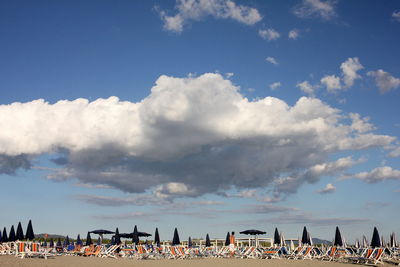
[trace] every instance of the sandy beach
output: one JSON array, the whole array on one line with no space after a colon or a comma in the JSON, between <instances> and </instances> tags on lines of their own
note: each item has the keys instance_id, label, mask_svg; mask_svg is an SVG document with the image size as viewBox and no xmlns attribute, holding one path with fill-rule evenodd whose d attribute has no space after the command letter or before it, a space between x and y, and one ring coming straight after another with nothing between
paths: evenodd
<instances>
[{"instance_id":1,"label":"sandy beach","mask_svg":"<svg viewBox=\"0 0 400 267\"><path fill-rule=\"evenodd\" d=\"M333 262L323 262L316 260L297 260L271 259L267 260L253 259L205 259L183 260L148 260L118 259L112 259L91 257L87 258L83 257L66 256L62 256L47 260L41 259L20 259L13 256L0 256L0 266L15 267L67 267L80 267L85 266L92 267L118 267L130 266L157 267L181 267L185 266L198 267L210 266L227 267L239 267L243 266L250 267L262 266L275 267L281 266L286 267L292 266L307 267L329 267L350 266L354 266L356 265ZM391 266L386 264L380 266Z\"/></svg>"}]
</instances>

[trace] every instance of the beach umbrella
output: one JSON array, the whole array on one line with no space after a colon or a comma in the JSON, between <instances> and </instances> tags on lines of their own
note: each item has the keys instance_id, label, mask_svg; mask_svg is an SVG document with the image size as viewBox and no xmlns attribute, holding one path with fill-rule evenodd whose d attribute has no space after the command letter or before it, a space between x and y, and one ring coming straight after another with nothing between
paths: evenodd
<instances>
[{"instance_id":1,"label":"beach umbrella","mask_svg":"<svg viewBox=\"0 0 400 267\"><path fill-rule=\"evenodd\" d=\"M62 247L61 239L59 237L56 244L56 247Z\"/></svg>"},{"instance_id":2,"label":"beach umbrella","mask_svg":"<svg viewBox=\"0 0 400 267\"><path fill-rule=\"evenodd\" d=\"M298 237L298 247L302 246L302 243L300 237Z\"/></svg>"},{"instance_id":3,"label":"beach umbrella","mask_svg":"<svg viewBox=\"0 0 400 267\"><path fill-rule=\"evenodd\" d=\"M282 232L280 234L280 245L286 247L286 244L284 236Z\"/></svg>"},{"instance_id":4,"label":"beach umbrella","mask_svg":"<svg viewBox=\"0 0 400 267\"><path fill-rule=\"evenodd\" d=\"M301 242L304 246L306 244L310 245L309 239L309 235L307 230L306 227L307 226L304 226L303 230L302 239L301 237Z\"/></svg>"},{"instance_id":5,"label":"beach umbrella","mask_svg":"<svg viewBox=\"0 0 400 267\"><path fill-rule=\"evenodd\" d=\"M24 238L23 230L22 227L21 222L19 222L17 228L16 235L16 239L19 240L23 240Z\"/></svg>"},{"instance_id":6,"label":"beach umbrella","mask_svg":"<svg viewBox=\"0 0 400 267\"><path fill-rule=\"evenodd\" d=\"M70 244L70 240L68 235L67 235L65 240L66 246L69 246Z\"/></svg>"},{"instance_id":7,"label":"beach umbrella","mask_svg":"<svg viewBox=\"0 0 400 267\"><path fill-rule=\"evenodd\" d=\"M0 243L4 242L2 240L2 234L0 229Z\"/></svg>"},{"instance_id":8,"label":"beach umbrella","mask_svg":"<svg viewBox=\"0 0 400 267\"><path fill-rule=\"evenodd\" d=\"M381 236L381 246L385 246L385 240L383 236Z\"/></svg>"},{"instance_id":9,"label":"beach umbrella","mask_svg":"<svg viewBox=\"0 0 400 267\"><path fill-rule=\"evenodd\" d=\"M157 247L160 247L160 240L158 228L156 228L155 233L154 239L154 243L155 243Z\"/></svg>"},{"instance_id":10,"label":"beach umbrella","mask_svg":"<svg viewBox=\"0 0 400 267\"><path fill-rule=\"evenodd\" d=\"M16 237L14 227L12 224L9 234L8 239L10 242L16 241Z\"/></svg>"},{"instance_id":11,"label":"beach umbrella","mask_svg":"<svg viewBox=\"0 0 400 267\"><path fill-rule=\"evenodd\" d=\"M3 230L2 238L2 242L8 242L8 237L6 229L6 227L4 227Z\"/></svg>"},{"instance_id":12,"label":"beach umbrella","mask_svg":"<svg viewBox=\"0 0 400 267\"><path fill-rule=\"evenodd\" d=\"M252 229L251 230L247 230L240 232L240 234L253 235L261 235L266 234L266 232L258 230Z\"/></svg>"},{"instance_id":13,"label":"beach umbrella","mask_svg":"<svg viewBox=\"0 0 400 267\"><path fill-rule=\"evenodd\" d=\"M378 231L376 227L374 227L373 235L372 238L370 246L374 248L375 247L381 247L381 242L380 237Z\"/></svg>"},{"instance_id":14,"label":"beach umbrella","mask_svg":"<svg viewBox=\"0 0 400 267\"><path fill-rule=\"evenodd\" d=\"M308 234L308 242L310 246L313 246L313 242L310 232L306 233Z\"/></svg>"},{"instance_id":15,"label":"beach umbrella","mask_svg":"<svg viewBox=\"0 0 400 267\"><path fill-rule=\"evenodd\" d=\"M211 247L211 242L208 234L206 235L206 239L205 246L207 247Z\"/></svg>"},{"instance_id":16,"label":"beach umbrella","mask_svg":"<svg viewBox=\"0 0 400 267\"><path fill-rule=\"evenodd\" d=\"M175 245L180 245L180 241L178 232L177 228L175 228L173 238L172 243L173 247Z\"/></svg>"},{"instance_id":17,"label":"beach umbrella","mask_svg":"<svg viewBox=\"0 0 400 267\"><path fill-rule=\"evenodd\" d=\"M334 246L338 246L342 247L344 244L343 245L343 240L338 226L337 225L335 233Z\"/></svg>"},{"instance_id":18,"label":"beach umbrella","mask_svg":"<svg viewBox=\"0 0 400 267\"><path fill-rule=\"evenodd\" d=\"M29 240L33 240L35 237L33 229L31 220L29 220L29 221L26 232L26 236L25 238Z\"/></svg>"},{"instance_id":19,"label":"beach umbrella","mask_svg":"<svg viewBox=\"0 0 400 267\"><path fill-rule=\"evenodd\" d=\"M274 237L274 239L273 244L280 245L281 245L281 239L277 228L275 228Z\"/></svg>"},{"instance_id":20,"label":"beach umbrella","mask_svg":"<svg viewBox=\"0 0 400 267\"><path fill-rule=\"evenodd\" d=\"M293 251L295 250L295 248L293 240L290 240L290 250Z\"/></svg>"},{"instance_id":21,"label":"beach umbrella","mask_svg":"<svg viewBox=\"0 0 400 267\"><path fill-rule=\"evenodd\" d=\"M86 244L84 245L89 246L93 244L93 243L89 232L87 233Z\"/></svg>"},{"instance_id":22,"label":"beach umbrella","mask_svg":"<svg viewBox=\"0 0 400 267\"><path fill-rule=\"evenodd\" d=\"M54 241L52 237L50 240L50 242L49 247L53 248L54 246Z\"/></svg>"},{"instance_id":23,"label":"beach umbrella","mask_svg":"<svg viewBox=\"0 0 400 267\"><path fill-rule=\"evenodd\" d=\"M149 233L145 232L139 232L138 230L138 237L148 237L153 236Z\"/></svg>"},{"instance_id":24,"label":"beach umbrella","mask_svg":"<svg viewBox=\"0 0 400 267\"><path fill-rule=\"evenodd\" d=\"M362 247L365 248L369 247L368 246L368 242L367 239L365 235L363 235L362 243Z\"/></svg>"},{"instance_id":25,"label":"beach umbrella","mask_svg":"<svg viewBox=\"0 0 400 267\"><path fill-rule=\"evenodd\" d=\"M111 239L110 245L111 243L111 245L115 245L115 236L112 236Z\"/></svg>"},{"instance_id":26,"label":"beach umbrella","mask_svg":"<svg viewBox=\"0 0 400 267\"><path fill-rule=\"evenodd\" d=\"M358 248L356 249L360 248L360 241L357 239L355 243L355 248Z\"/></svg>"},{"instance_id":27,"label":"beach umbrella","mask_svg":"<svg viewBox=\"0 0 400 267\"><path fill-rule=\"evenodd\" d=\"M135 224L132 238L132 243L136 244L135 245L139 244L139 239L137 227Z\"/></svg>"},{"instance_id":28,"label":"beach umbrella","mask_svg":"<svg viewBox=\"0 0 400 267\"><path fill-rule=\"evenodd\" d=\"M83 243L80 237L80 234L78 234L76 244L79 245L83 245Z\"/></svg>"},{"instance_id":29,"label":"beach umbrella","mask_svg":"<svg viewBox=\"0 0 400 267\"><path fill-rule=\"evenodd\" d=\"M394 248L397 247L397 243L395 233L393 232L390 236L390 247Z\"/></svg>"},{"instance_id":30,"label":"beach umbrella","mask_svg":"<svg viewBox=\"0 0 400 267\"><path fill-rule=\"evenodd\" d=\"M100 236L99 236L97 241L97 245L101 245L102 242Z\"/></svg>"},{"instance_id":31,"label":"beach umbrella","mask_svg":"<svg viewBox=\"0 0 400 267\"><path fill-rule=\"evenodd\" d=\"M94 230L90 231L90 233L97 234L100 236L101 240L103 240L103 235L106 234L114 234L114 232L108 230L100 229L96 229L98 230Z\"/></svg>"},{"instance_id":32,"label":"beach umbrella","mask_svg":"<svg viewBox=\"0 0 400 267\"><path fill-rule=\"evenodd\" d=\"M188 247L191 248L193 246L191 237L189 235L188 242Z\"/></svg>"},{"instance_id":33,"label":"beach umbrella","mask_svg":"<svg viewBox=\"0 0 400 267\"><path fill-rule=\"evenodd\" d=\"M229 246L230 244L230 234L231 233L227 232L225 243L225 246Z\"/></svg>"},{"instance_id":34,"label":"beach umbrella","mask_svg":"<svg viewBox=\"0 0 400 267\"><path fill-rule=\"evenodd\" d=\"M115 244L118 245L121 243L119 232L118 228L116 228L115 235L114 236L115 240Z\"/></svg>"}]
</instances>

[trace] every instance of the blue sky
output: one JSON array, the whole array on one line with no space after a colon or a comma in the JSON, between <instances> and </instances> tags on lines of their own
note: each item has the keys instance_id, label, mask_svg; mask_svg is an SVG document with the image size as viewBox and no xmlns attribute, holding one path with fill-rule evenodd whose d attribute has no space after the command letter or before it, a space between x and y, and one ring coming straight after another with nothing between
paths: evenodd
<instances>
[{"instance_id":1,"label":"blue sky","mask_svg":"<svg viewBox=\"0 0 400 267\"><path fill-rule=\"evenodd\" d=\"M4 206L0 220L7 229L21 221L25 226L31 218L36 232L67 234L71 236L96 228L119 229L123 232L132 231L135 224L143 231L152 232L159 226L162 239L171 239L174 227L178 227L183 238L194 236L224 237L227 231L255 228L267 231L271 237L276 226L288 237L297 237L305 224L313 236L332 240L336 224L349 241L371 234L374 225L386 236L393 231L398 232L400 184L399 146L400 54L400 2L393 1L330 1L316 0L272 1L195 0L191 1L55 1L3 1L0 5L0 119L0 173L3 201L14 204Z\"/></svg>"}]
</instances>

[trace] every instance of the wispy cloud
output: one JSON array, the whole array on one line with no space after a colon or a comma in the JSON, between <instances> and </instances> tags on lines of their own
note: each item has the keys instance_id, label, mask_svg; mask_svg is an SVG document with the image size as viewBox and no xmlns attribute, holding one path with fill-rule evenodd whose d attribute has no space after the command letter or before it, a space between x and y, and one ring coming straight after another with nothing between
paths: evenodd
<instances>
[{"instance_id":1,"label":"wispy cloud","mask_svg":"<svg viewBox=\"0 0 400 267\"><path fill-rule=\"evenodd\" d=\"M270 63L276 65L278 64L277 60L273 57L270 57L270 56L265 59L265 60Z\"/></svg>"},{"instance_id":2,"label":"wispy cloud","mask_svg":"<svg viewBox=\"0 0 400 267\"><path fill-rule=\"evenodd\" d=\"M380 69L376 71L369 71L366 75L373 77L375 80L376 85L379 89L381 94L387 93L394 89L400 88L400 78L397 78L393 76L389 73L384 71Z\"/></svg>"},{"instance_id":3,"label":"wispy cloud","mask_svg":"<svg viewBox=\"0 0 400 267\"><path fill-rule=\"evenodd\" d=\"M281 85L281 83L279 82L275 82L269 85L269 86L271 90L275 90L279 88Z\"/></svg>"},{"instance_id":4,"label":"wispy cloud","mask_svg":"<svg viewBox=\"0 0 400 267\"><path fill-rule=\"evenodd\" d=\"M384 166L382 167L378 167L368 172L361 172L356 174L343 176L340 178L341 180L348 179L352 179L352 178L361 180L366 182L367 183L372 184L380 182L387 180L400 180L400 170L392 169L392 168L388 166Z\"/></svg>"},{"instance_id":5,"label":"wispy cloud","mask_svg":"<svg viewBox=\"0 0 400 267\"><path fill-rule=\"evenodd\" d=\"M325 1L321 0L303 0L301 4L296 5L293 9L293 13L297 16L301 18L311 18L315 17L320 18L324 20L331 20L336 17L337 17L336 8L336 1L326 0Z\"/></svg>"},{"instance_id":6,"label":"wispy cloud","mask_svg":"<svg viewBox=\"0 0 400 267\"><path fill-rule=\"evenodd\" d=\"M259 37L260 36L264 39L269 41L276 40L279 38L280 38L280 33L275 30L276 29L270 28L266 28L268 29L260 29L258 33L259 33Z\"/></svg>"},{"instance_id":7,"label":"wispy cloud","mask_svg":"<svg viewBox=\"0 0 400 267\"><path fill-rule=\"evenodd\" d=\"M298 29L294 29L290 30L288 34L288 38L290 39L297 40L295 39L299 38L300 33Z\"/></svg>"},{"instance_id":8,"label":"wispy cloud","mask_svg":"<svg viewBox=\"0 0 400 267\"><path fill-rule=\"evenodd\" d=\"M323 188L319 190L316 191L317 193L322 194L332 193L336 191L336 187L329 183L329 184L326 185L325 188Z\"/></svg>"},{"instance_id":9,"label":"wispy cloud","mask_svg":"<svg viewBox=\"0 0 400 267\"><path fill-rule=\"evenodd\" d=\"M395 21L400 22L400 11L396 11L398 10L394 11L393 10L392 17Z\"/></svg>"}]
</instances>

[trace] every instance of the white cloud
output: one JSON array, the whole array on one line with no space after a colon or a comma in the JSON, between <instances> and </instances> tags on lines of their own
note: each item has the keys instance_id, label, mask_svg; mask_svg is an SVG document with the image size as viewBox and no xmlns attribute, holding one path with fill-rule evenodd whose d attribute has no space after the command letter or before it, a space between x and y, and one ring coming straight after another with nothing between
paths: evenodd
<instances>
[{"instance_id":1,"label":"white cloud","mask_svg":"<svg viewBox=\"0 0 400 267\"><path fill-rule=\"evenodd\" d=\"M317 189L317 193L322 194L332 193L336 191L336 187L329 183L330 184L327 184L325 188L318 190Z\"/></svg>"},{"instance_id":2,"label":"white cloud","mask_svg":"<svg viewBox=\"0 0 400 267\"><path fill-rule=\"evenodd\" d=\"M377 147L387 147L397 140L393 137L374 134L363 124L349 122L349 116L315 98L302 97L292 106L277 98L267 97L250 101L240 93L240 88L218 73L207 73L196 77L176 78L163 75L158 78L149 95L139 102L120 101L116 96L90 102L84 98L71 101L64 100L51 104L41 100L0 106L0 172L10 174L21 168L30 168L35 157L47 153L52 154L54 163L58 165L57 170L47 170L49 180L75 180L79 183L94 185L104 185L131 193L153 192L158 198L169 200L176 197L197 196L209 193L219 193L234 189L240 191L258 188L270 188L289 193L302 184L316 181L334 167L325 166L326 171L315 172L315 166L326 163L327 159L340 153ZM277 183L283 174L291 178L288 186ZM303 178L302 172L309 173L311 178Z\"/></svg>"},{"instance_id":3,"label":"white cloud","mask_svg":"<svg viewBox=\"0 0 400 267\"><path fill-rule=\"evenodd\" d=\"M352 178L359 179L371 184L381 182L387 180L400 180L400 170L392 169L392 168L388 166L384 166L382 167L378 167L374 169L369 172L362 172L352 175L347 175L340 178L343 179L350 179Z\"/></svg>"},{"instance_id":4,"label":"white cloud","mask_svg":"<svg viewBox=\"0 0 400 267\"><path fill-rule=\"evenodd\" d=\"M384 71L380 69L376 71L370 71L366 74L376 79L375 80L377 86L382 94L386 93L394 89L396 89L400 87L400 78L396 78L389 73Z\"/></svg>"},{"instance_id":5,"label":"white cloud","mask_svg":"<svg viewBox=\"0 0 400 267\"><path fill-rule=\"evenodd\" d=\"M281 85L281 83L279 82L275 82L269 85L269 86L271 90L275 90L279 88Z\"/></svg>"},{"instance_id":6,"label":"white cloud","mask_svg":"<svg viewBox=\"0 0 400 267\"><path fill-rule=\"evenodd\" d=\"M267 29L263 29L265 30L260 29L258 33L264 39L270 41L275 40L279 38L280 38L280 33L273 29L274 28L269 28Z\"/></svg>"},{"instance_id":7,"label":"white cloud","mask_svg":"<svg viewBox=\"0 0 400 267\"><path fill-rule=\"evenodd\" d=\"M293 13L297 16L301 18L308 18L317 17L321 18L325 20L330 20L336 17L337 15L335 8L336 10L336 1L326 0L327 1L317 0L303 0L301 4L297 5L293 8Z\"/></svg>"},{"instance_id":8,"label":"white cloud","mask_svg":"<svg viewBox=\"0 0 400 267\"><path fill-rule=\"evenodd\" d=\"M392 18L396 21L400 22L400 11L393 11L392 16Z\"/></svg>"},{"instance_id":9,"label":"white cloud","mask_svg":"<svg viewBox=\"0 0 400 267\"><path fill-rule=\"evenodd\" d=\"M326 87L328 92L332 92L331 93L336 91L342 89L341 83L340 82L340 78L334 75L328 75L326 76L325 76L320 80L322 85L323 84Z\"/></svg>"},{"instance_id":10,"label":"white cloud","mask_svg":"<svg viewBox=\"0 0 400 267\"><path fill-rule=\"evenodd\" d=\"M400 146L399 146L395 148L389 153L389 155L387 156L392 157L399 157L400 155Z\"/></svg>"},{"instance_id":11,"label":"white cloud","mask_svg":"<svg viewBox=\"0 0 400 267\"><path fill-rule=\"evenodd\" d=\"M354 113L349 113L349 116L352 121L351 128L355 131L361 133L365 133L376 129L375 128L369 121L370 120L368 117L364 118L361 118L360 114Z\"/></svg>"},{"instance_id":12,"label":"white cloud","mask_svg":"<svg viewBox=\"0 0 400 267\"><path fill-rule=\"evenodd\" d=\"M344 82L346 88L353 86L354 82L356 79L360 79L361 77L357 72L362 69L364 68L360 63L358 57L353 57L355 58L349 58L344 62L342 63L340 67L342 71L343 78L343 82Z\"/></svg>"},{"instance_id":13,"label":"white cloud","mask_svg":"<svg viewBox=\"0 0 400 267\"><path fill-rule=\"evenodd\" d=\"M278 64L277 60L273 57L268 57L265 59L268 63L269 62L272 64L277 65Z\"/></svg>"},{"instance_id":14,"label":"white cloud","mask_svg":"<svg viewBox=\"0 0 400 267\"><path fill-rule=\"evenodd\" d=\"M298 82L296 85L301 91L309 95L310 96L314 96L315 94L316 86L312 86L308 81L304 81L302 82Z\"/></svg>"},{"instance_id":15,"label":"white cloud","mask_svg":"<svg viewBox=\"0 0 400 267\"><path fill-rule=\"evenodd\" d=\"M291 29L293 30L289 31L288 35L289 39L291 39L296 40L299 36L299 30L297 29Z\"/></svg>"},{"instance_id":16,"label":"white cloud","mask_svg":"<svg viewBox=\"0 0 400 267\"><path fill-rule=\"evenodd\" d=\"M179 11L174 16L168 16L165 10L160 10L160 15L164 23L164 29L170 31L179 33L183 31L185 24L193 20L198 21L207 16L211 16L218 19L232 19L241 23L249 25L252 25L260 21L262 17L257 9L242 5L237 5L234 1L228 0L177 0L175 8Z\"/></svg>"}]
</instances>

